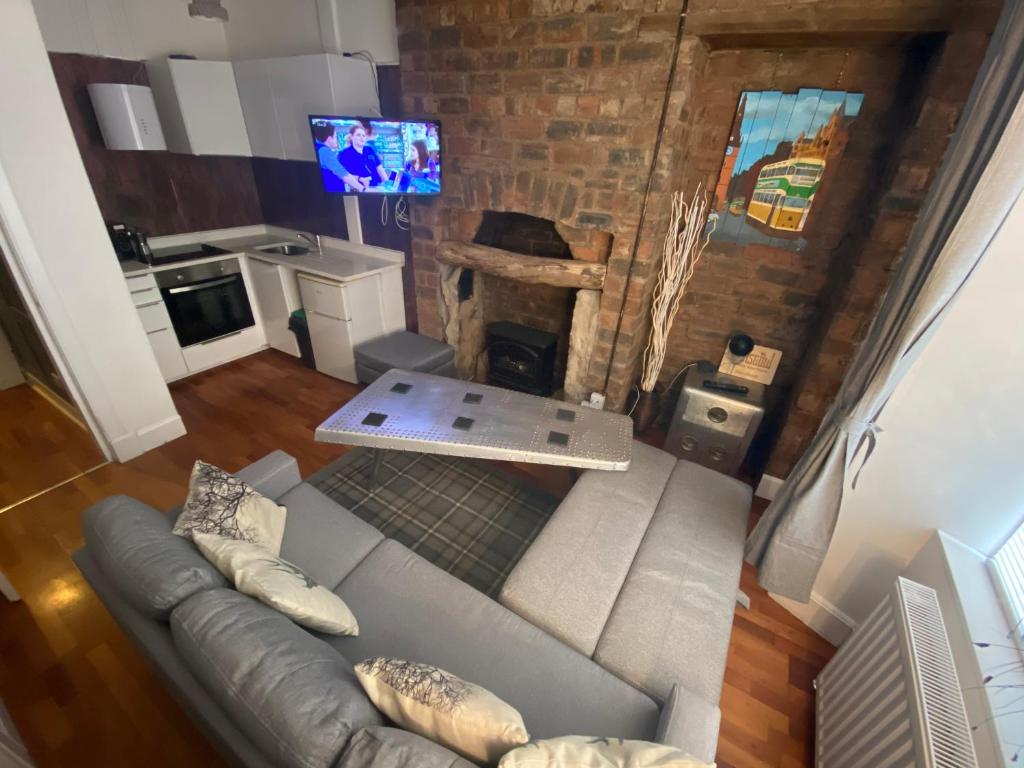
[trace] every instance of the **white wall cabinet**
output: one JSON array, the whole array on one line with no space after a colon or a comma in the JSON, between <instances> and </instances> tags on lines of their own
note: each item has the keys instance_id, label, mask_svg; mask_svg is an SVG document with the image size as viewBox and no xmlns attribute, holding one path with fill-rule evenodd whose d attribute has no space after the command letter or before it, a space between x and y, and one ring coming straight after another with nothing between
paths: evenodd
<instances>
[{"instance_id":1,"label":"white wall cabinet","mask_svg":"<svg viewBox=\"0 0 1024 768\"><path fill-rule=\"evenodd\" d=\"M253 156L310 161L315 160L308 118L309 114L380 116L380 109L370 65L363 60L330 54L311 55L241 61L234 64L239 97Z\"/></svg>"},{"instance_id":2,"label":"white wall cabinet","mask_svg":"<svg viewBox=\"0 0 1024 768\"><path fill-rule=\"evenodd\" d=\"M169 151L197 155L251 156L250 140L239 94L234 68L230 62L163 58L147 61L147 70Z\"/></svg>"},{"instance_id":3,"label":"white wall cabinet","mask_svg":"<svg viewBox=\"0 0 1024 768\"><path fill-rule=\"evenodd\" d=\"M255 59L235 62L233 66L245 124L249 139L251 151L254 157L284 158L284 155L271 88L268 59Z\"/></svg>"},{"instance_id":4,"label":"white wall cabinet","mask_svg":"<svg viewBox=\"0 0 1024 768\"><path fill-rule=\"evenodd\" d=\"M288 328L289 319L292 312L302 306L293 270L250 257L249 266L252 277L252 283L267 340L269 346L296 357L300 354L298 344L294 334Z\"/></svg>"},{"instance_id":5,"label":"white wall cabinet","mask_svg":"<svg viewBox=\"0 0 1024 768\"><path fill-rule=\"evenodd\" d=\"M306 313L317 370L328 375L356 384L354 349L359 344L405 328L405 322L399 270L395 270L343 284L320 277L299 273L298 280L301 297ZM399 275L396 294L392 275Z\"/></svg>"}]
</instances>

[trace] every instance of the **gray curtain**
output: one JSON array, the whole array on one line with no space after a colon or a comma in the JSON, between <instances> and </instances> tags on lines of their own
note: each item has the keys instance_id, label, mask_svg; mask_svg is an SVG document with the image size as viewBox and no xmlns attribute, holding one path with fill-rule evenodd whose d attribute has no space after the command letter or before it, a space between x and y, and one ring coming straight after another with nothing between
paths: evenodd
<instances>
[{"instance_id":1,"label":"gray curtain","mask_svg":"<svg viewBox=\"0 0 1024 768\"><path fill-rule=\"evenodd\" d=\"M1023 136L1024 110L1024 1L1008 0L940 172L926 200L896 275L834 401L811 445L790 474L747 541L746 560L759 568L759 582L766 590L807 603L833 534L854 456L866 463L880 435L874 424L895 387L928 338L933 327L972 272L1024 185L1024 170L1019 145L1000 141L1005 131ZM969 216L962 215L971 201Z\"/></svg>"}]
</instances>

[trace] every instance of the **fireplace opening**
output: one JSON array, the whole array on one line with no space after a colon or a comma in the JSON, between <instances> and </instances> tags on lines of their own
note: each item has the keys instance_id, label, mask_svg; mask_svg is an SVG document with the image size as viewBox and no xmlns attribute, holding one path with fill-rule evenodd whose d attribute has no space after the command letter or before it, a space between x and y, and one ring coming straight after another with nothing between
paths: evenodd
<instances>
[{"instance_id":1,"label":"fireplace opening","mask_svg":"<svg viewBox=\"0 0 1024 768\"><path fill-rule=\"evenodd\" d=\"M487 326L488 384L499 386L539 396L551 396L554 391L554 369L558 340L557 335L516 323L500 321L491 323Z\"/></svg>"},{"instance_id":2,"label":"fireplace opening","mask_svg":"<svg viewBox=\"0 0 1024 768\"><path fill-rule=\"evenodd\" d=\"M474 238L473 243L499 248L521 254L550 258L569 259L573 258L569 244L560 235L552 221L522 213L508 212L484 211L481 223Z\"/></svg>"},{"instance_id":3,"label":"fireplace opening","mask_svg":"<svg viewBox=\"0 0 1024 768\"><path fill-rule=\"evenodd\" d=\"M487 344L491 344L490 328L496 324L512 324L525 329L518 334L544 346L545 363L540 367L547 380L542 383L523 384L523 391L551 395L561 387L564 381L569 349L569 340L576 290L569 288L525 283L494 275L477 273L474 278L481 291L484 325L488 329ZM473 242L525 255L569 260L573 258L571 247L559 233L552 221L522 213L484 211ZM514 376L488 374L488 380L497 385L517 389ZM504 352L494 354L488 345L488 364L493 367L496 356L505 360Z\"/></svg>"}]
</instances>

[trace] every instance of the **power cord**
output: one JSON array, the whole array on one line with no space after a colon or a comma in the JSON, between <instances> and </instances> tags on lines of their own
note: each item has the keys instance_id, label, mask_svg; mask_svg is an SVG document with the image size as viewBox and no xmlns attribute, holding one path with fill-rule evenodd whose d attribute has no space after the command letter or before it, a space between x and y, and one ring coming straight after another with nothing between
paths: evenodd
<instances>
[{"instance_id":1,"label":"power cord","mask_svg":"<svg viewBox=\"0 0 1024 768\"><path fill-rule=\"evenodd\" d=\"M699 361L692 361L679 370L675 376L671 380L668 386L663 390L666 394L670 392L678 379L690 368L698 364ZM639 387L635 384L631 391L635 389L637 396L632 406L626 415L631 416L639 400Z\"/></svg>"},{"instance_id":2,"label":"power cord","mask_svg":"<svg viewBox=\"0 0 1024 768\"><path fill-rule=\"evenodd\" d=\"M396 227L401 230L406 231L410 230L407 198L401 195L395 202L393 217ZM388 195L382 196L382 204L380 217L382 227L387 227L390 213L388 205Z\"/></svg>"}]
</instances>

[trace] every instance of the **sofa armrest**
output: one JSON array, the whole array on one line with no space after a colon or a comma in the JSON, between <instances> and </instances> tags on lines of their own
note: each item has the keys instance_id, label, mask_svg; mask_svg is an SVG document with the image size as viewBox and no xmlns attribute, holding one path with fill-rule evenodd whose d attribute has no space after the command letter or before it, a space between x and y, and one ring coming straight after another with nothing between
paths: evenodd
<instances>
[{"instance_id":1,"label":"sofa armrest","mask_svg":"<svg viewBox=\"0 0 1024 768\"><path fill-rule=\"evenodd\" d=\"M675 684L667 701L662 708L657 730L656 741L679 749L697 759L709 763L715 762L721 715L719 707L685 688L681 685Z\"/></svg>"},{"instance_id":2,"label":"sofa armrest","mask_svg":"<svg viewBox=\"0 0 1024 768\"><path fill-rule=\"evenodd\" d=\"M301 477L298 465L295 458L281 450L277 450L232 474L254 488L263 495L271 499L276 499L301 482Z\"/></svg>"}]
</instances>

